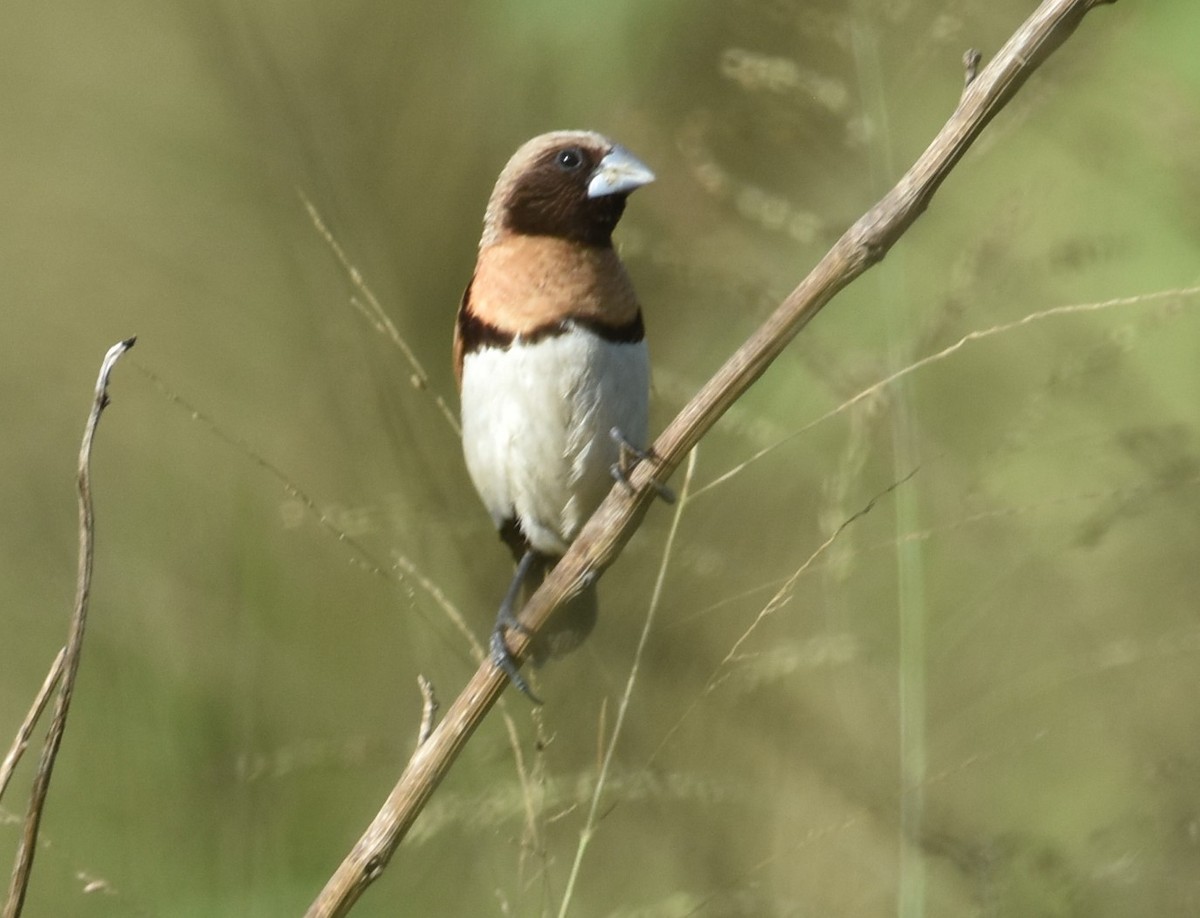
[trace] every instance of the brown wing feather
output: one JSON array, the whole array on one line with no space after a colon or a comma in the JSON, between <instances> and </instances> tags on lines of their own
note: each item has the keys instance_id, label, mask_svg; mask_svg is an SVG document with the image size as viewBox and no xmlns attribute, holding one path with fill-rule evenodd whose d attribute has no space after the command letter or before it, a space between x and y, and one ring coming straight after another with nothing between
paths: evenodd
<instances>
[{"instance_id":1,"label":"brown wing feather","mask_svg":"<svg viewBox=\"0 0 1200 918\"><path fill-rule=\"evenodd\" d=\"M471 311L469 303L474 277L470 281L464 290L456 316L453 338L452 351L453 366L457 386L461 392L462 369L465 350L465 343L463 331L464 323L468 321Z\"/></svg>"}]
</instances>

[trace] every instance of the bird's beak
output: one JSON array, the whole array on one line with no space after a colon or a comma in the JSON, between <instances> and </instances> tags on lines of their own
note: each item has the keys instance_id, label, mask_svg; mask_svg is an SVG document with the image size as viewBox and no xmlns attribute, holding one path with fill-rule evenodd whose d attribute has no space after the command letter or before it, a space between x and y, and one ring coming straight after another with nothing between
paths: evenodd
<instances>
[{"instance_id":1,"label":"bird's beak","mask_svg":"<svg viewBox=\"0 0 1200 918\"><path fill-rule=\"evenodd\" d=\"M589 179L587 189L587 198L597 198L609 195L628 193L655 180L655 175L649 168L624 148L615 144L612 149L603 157Z\"/></svg>"}]
</instances>

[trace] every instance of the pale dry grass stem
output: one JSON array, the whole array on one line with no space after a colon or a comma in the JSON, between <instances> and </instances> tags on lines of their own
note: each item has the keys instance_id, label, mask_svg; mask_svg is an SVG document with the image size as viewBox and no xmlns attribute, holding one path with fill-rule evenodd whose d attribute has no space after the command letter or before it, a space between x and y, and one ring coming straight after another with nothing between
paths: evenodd
<instances>
[{"instance_id":1,"label":"pale dry grass stem","mask_svg":"<svg viewBox=\"0 0 1200 918\"><path fill-rule=\"evenodd\" d=\"M327 534L349 549L352 563L360 569L404 590L409 601L415 599L414 585L429 598L461 637L477 663L484 658L485 651L461 612L434 580L428 576L407 556L399 552L393 552L391 565L385 564L328 513L280 467L257 451L248 441L227 431L215 418L200 409L168 385L159 375L134 361L130 365L141 373L169 403L184 411L192 420L201 424L209 433L260 468L277 481L289 498L299 503ZM533 795L517 728L506 705L502 700L501 713L518 773L525 791L525 815L528 830L536 835ZM414 611L428 623L433 624L423 606L413 604Z\"/></svg>"},{"instance_id":2,"label":"pale dry grass stem","mask_svg":"<svg viewBox=\"0 0 1200 918\"><path fill-rule=\"evenodd\" d=\"M256 450L248 441L227 431L215 418L200 409L170 386L158 374L134 361L130 364L147 379L161 395L207 429L209 433L266 472L282 487L287 496L298 503L330 536L350 549L351 563L363 570L404 590L409 599L415 598L414 583L433 601L472 649L476 659L480 658L482 648L461 614L431 579L424 575L412 560L400 553L394 553L392 566L383 563L360 541L327 512L279 466ZM428 614L419 606L414 606L417 613L428 620Z\"/></svg>"},{"instance_id":3,"label":"pale dry grass stem","mask_svg":"<svg viewBox=\"0 0 1200 918\"><path fill-rule=\"evenodd\" d=\"M950 357L970 344L1015 331L1038 322L1063 316L1097 312L1120 307L1137 306L1176 298L1182 303L1200 294L1200 285L1164 290L1088 303L1062 305L1035 312L1016 320L969 332L948 346L908 364L859 392L839 405L790 433L785 437L761 449L717 477L696 489L692 498L697 498L729 481L766 456L825 422L842 414L865 400L878 396L881 392L907 376Z\"/></svg>"},{"instance_id":4,"label":"pale dry grass stem","mask_svg":"<svg viewBox=\"0 0 1200 918\"><path fill-rule=\"evenodd\" d=\"M672 726L666 732L646 763L647 767L655 761L686 721L697 709L703 700L727 680L732 673L732 667L741 660L741 648L761 625L790 602L797 583L835 543L849 526L869 513L881 499L906 483L916 474L916 470L894 483L874 497L864 506L843 521L784 581L768 601L759 611L751 623L734 642L710 675L704 686Z\"/></svg>"},{"instance_id":5,"label":"pale dry grass stem","mask_svg":"<svg viewBox=\"0 0 1200 918\"><path fill-rule=\"evenodd\" d=\"M110 347L102 360L78 456L76 475L79 514L78 533L79 546L75 597L64 651L61 677L54 679L54 666L42 689L57 681L54 709L34 776L22 832L18 844L7 896L3 905L3 918L18 918L22 913L35 856L39 848L39 830L54 768L64 735L82 655L91 594L95 541L95 521L91 482L91 467L93 446L100 419L109 402L108 389L111 375L118 360L135 344L136 338L130 337ZM35 701L33 719L41 706Z\"/></svg>"},{"instance_id":6,"label":"pale dry grass stem","mask_svg":"<svg viewBox=\"0 0 1200 918\"><path fill-rule=\"evenodd\" d=\"M369 322L374 329L394 344L404 357L412 372L411 381L413 387L428 394L432 399L443 419L455 434L461 437L461 426L445 399L432 389L428 373L412 348L398 330L371 290L358 268L352 263L347 254L324 222L315 206L302 191L296 190L315 228L330 249L352 284L359 292L362 298L355 296L350 298L351 305Z\"/></svg>"},{"instance_id":7,"label":"pale dry grass stem","mask_svg":"<svg viewBox=\"0 0 1200 918\"><path fill-rule=\"evenodd\" d=\"M659 568L636 650L617 710L613 727L599 763L597 777L558 914L559 918L566 918L584 857L597 826L600 801L605 789L617 746L640 670L643 656L656 615L661 603L666 575L672 557L681 519L690 499L690 488L694 475L697 459L697 450L693 449L688 456L683 481L678 493ZM600 730L603 737L607 706L602 709Z\"/></svg>"},{"instance_id":8,"label":"pale dry grass stem","mask_svg":"<svg viewBox=\"0 0 1200 918\"><path fill-rule=\"evenodd\" d=\"M41 716L62 674L66 651L65 647L59 650L28 712L19 729L9 750L0 766L0 800L2 800L6 789L32 735L33 730Z\"/></svg>"}]
</instances>

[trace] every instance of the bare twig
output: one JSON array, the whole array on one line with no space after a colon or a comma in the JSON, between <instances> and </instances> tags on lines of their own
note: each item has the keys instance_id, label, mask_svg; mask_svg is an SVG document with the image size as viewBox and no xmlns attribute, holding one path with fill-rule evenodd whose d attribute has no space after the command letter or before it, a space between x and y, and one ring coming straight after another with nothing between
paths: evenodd
<instances>
[{"instance_id":1,"label":"bare twig","mask_svg":"<svg viewBox=\"0 0 1200 918\"><path fill-rule=\"evenodd\" d=\"M110 375L117 360L134 345L136 339L130 338L109 348L101 365L90 413L86 424L78 461L77 484L79 496L79 552L76 597L66 646L64 671L58 691L53 718L43 746L42 754L34 780L22 835L18 848L9 890L3 911L4 918L17 918L22 910L37 843L38 830L57 753L60 746L80 661L90 592L94 547L94 521L90 480L90 465L93 440L102 413L108 402L107 389Z\"/></svg>"},{"instance_id":2,"label":"bare twig","mask_svg":"<svg viewBox=\"0 0 1200 918\"><path fill-rule=\"evenodd\" d=\"M963 92L956 111L899 183L844 234L813 270L678 415L654 444L652 459L640 463L630 474L630 487L615 487L528 603L521 616L529 634L515 635L509 648L521 658L531 639L557 606L593 582L612 563L645 514L655 495L652 481L665 481L699 440L764 371L794 337L835 294L881 259L927 206L944 179L988 123L1051 52L1069 37L1087 12L1102 0L1045 0ZM482 664L429 739L418 750L381 809L307 912L309 917L344 915L370 884L379 877L398 844L507 683L507 677L489 662Z\"/></svg>"},{"instance_id":3,"label":"bare twig","mask_svg":"<svg viewBox=\"0 0 1200 918\"><path fill-rule=\"evenodd\" d=\"M9 751L0 767L0 800L2 798L13 773L26 748L34 727L42 714L53 690L57 684L62 672L66 649L64 646L57 654L38 693L17 734Z\"/></svg>"}]
</instances>

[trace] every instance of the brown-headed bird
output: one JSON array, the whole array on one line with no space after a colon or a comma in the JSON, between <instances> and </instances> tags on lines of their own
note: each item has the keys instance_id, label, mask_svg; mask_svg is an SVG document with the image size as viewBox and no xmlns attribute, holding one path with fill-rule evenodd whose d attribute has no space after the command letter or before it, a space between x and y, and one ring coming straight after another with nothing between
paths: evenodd
<instances>
[{"instance_id":1,"label":"brown-headed bird","mask_svg":"<svg viewBox=\"0 0 1200 918\"><path fill-rule=\"evenodd\" d=\"M612 235L632 191L654 180L653 172L625 149L595 132L565 131L540 135L521 146L501 172L487 206L476 267L457 314L453 353L460 390L464 455L471 480L518 565L501 606L491 640L492 661L535 701L505 642L505 629L520 628L515 615L518 599L536 588L602 500L621 467L623 445L646 443L648 418L649 364L639 303L626 270L613 247ZM532 648L536 660L562 653L581 642L597 618L594 585L560 608Z\"/></svg>"}]
</instances>

